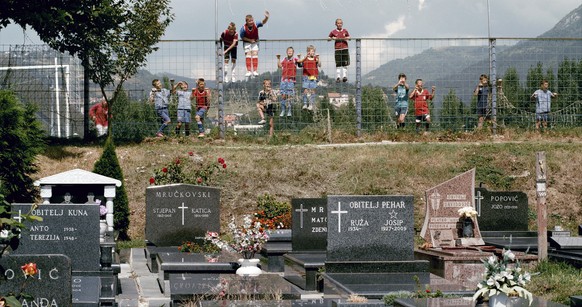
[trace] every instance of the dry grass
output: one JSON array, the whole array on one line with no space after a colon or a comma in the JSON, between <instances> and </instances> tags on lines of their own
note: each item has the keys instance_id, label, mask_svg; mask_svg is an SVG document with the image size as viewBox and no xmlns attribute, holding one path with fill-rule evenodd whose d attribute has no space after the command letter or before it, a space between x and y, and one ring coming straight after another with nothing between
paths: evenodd
<instances>
[{"instance_id":1,"label":"dry grass","mask_svg":"<svg viewBox=\"0 0 582 307\"><path fill-rule=\"evenodd\" d=\"M574 133L565 136L556 131L541 136L531 133L519 134L513 131L506 131L494 139L486 133L437 133L421 136L406 133L389 135L383 134L370 135L360 139L342 138L344 140L359 143L391 140L383 143L333 146L301 145L272 145L266 139L256 139L248 142L170 139L150 139L139 145L118 145L117 152L125 177L124 182L130 203L130 235L132 239L142 239L144 235L145 211L145 189L154 170L177 156L185 156L192 151L207 159L223 157L228 165L228 173L221 182L222 221L226 222L231 214L251 213L255 210L257 197L267 192L280 201L289 201L293 198L316 197L337 194L388 194L413 195L415 200L415 223L420 227L424 214L424 191L473 167L477 167L477 184L483 180L490 190L521 190L528 194L531 211L535 212L535 152L545 150L549 167L548 212L552 213L548 226L559 224L573 231L582 223L582 157L582 140ZM35 179L77 168L91 171L102 150L99 146L53 146L37 159L40 170ZM290 142L301 143L296 136L292 136ZM525 175L526 176L509 179L510 175Z\"/></svg>"}]
</instances>

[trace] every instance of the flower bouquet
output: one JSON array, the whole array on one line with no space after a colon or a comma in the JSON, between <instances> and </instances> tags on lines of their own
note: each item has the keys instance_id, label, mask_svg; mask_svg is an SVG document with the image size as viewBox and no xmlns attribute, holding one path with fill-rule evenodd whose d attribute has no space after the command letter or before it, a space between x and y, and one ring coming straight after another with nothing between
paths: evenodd
<instances>
[{"instance_id":1,"label":"flower bouquet","mask_svg":"<svg viewBox=\"0 0 582 307\"><path fill-rule=\"evenodd\" d=\"M98 199L94 202L98 205L99 205L100 218L103 219L105 219L108 212L106 205L101 203L101 200Z\"/></svg>"},{"instance_id":2,"label":"flower bouquet","mask_svg":"<svg viewBox=\"0 0 582 307\"><path fill-rule=\"evenodd\" d=\"M477 216L477 211L472 207L463 207L458 210L458 212L461 218L472 218Z\"/></svg>"},{"instance_id":3,"label":"flower bouquet","mask_svg":"<svg viewBox=\"0 0 582 307\"><path fill-rule=\"evenodd\" d=\"M520 264L511 250L504 251L501 261L497 256L492 256L487 259L482 260L486 268L485 277L477 286L478 288L476 292L473 296L473 301L481 297L486 298L490 298L496 295L504 294L510 297L520 297L528 299L530 306L533 299L532 294L523 287L532 279L530 273L523 271Z\"/></svg>"},{"instance_id":4,"label":"flower bouquet","mask_svg":"<svg viewBox=\"0 0 582 307\"><path fill-rule=\"evenodd\" d=\"M249 259L253 258L255 253L260 251L262 247L267 241L269 239L269 235L259 222L254 222L250 216L245 215L243 219L243 225L237 225L234 216L228 226L230 239L228 240L221 239L218 233L214 232L207 232L205 239L210 241L223 250L240 253L245 259Z\"/></svg>"}]
</instances>

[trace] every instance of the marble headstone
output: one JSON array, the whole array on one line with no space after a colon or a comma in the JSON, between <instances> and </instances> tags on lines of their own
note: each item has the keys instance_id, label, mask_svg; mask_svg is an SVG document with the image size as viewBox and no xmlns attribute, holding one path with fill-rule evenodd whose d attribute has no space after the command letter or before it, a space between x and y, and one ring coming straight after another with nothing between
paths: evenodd
<instances>
[{"instance_id":1,"label":"marble headstone","mask_svg":"<svg viewBox=\"0 0 582 307\"><path fill-rule=\"evenodd\" d=\"M184 184L173 184L162 186L151 186L146 189L146 223L145 230L146 240L157 246L177 246L186 241L202 240L207 231L220 231L220 190L216 188Z\"/></svg>"},{"instance_id":2,"label":"marble headstone","mask_svg":"<svg viewBox=\"0 0 582 307\"><path fill-rule=\"evenodd\" d=\"M304 199L292 199L291 203L292 207L292 249L294 252L299 251L325 251L327 244L327 198L306 198Z\"/></svg>"},{"instance_id":3,"label":"marble headstone","mask_svg":"<svg viewBox=\"0 0 582 307\"><path fill-rule=\"evenodd\" d=\"M413 260L414 240L413 196L328 196L328 224L327 261L396 261Z\"/></svg>"},{"instance_id":4,"label":"marble headstone","mask_svg":"<svg viewBox=\"0 0 582 307\"><path fill-rule=\"evenodd\" d=\"M480 245L484 245L479 228L478 219L473 217L473 237L463 238L459 236L459 231L461 227L461 222L458 210L464 207L474 207L474 187L475 169L470 170L457 176L426 191L425 196L426 206L424 223L421 232L421 236L426 242L430 242L433 247L454 247L458 239L461 246Z\"/></svg>"},{"instance_id":5,"label":"marble headstone","mask_svg":"<svg viewBox=\"0 0 582 307\"><path fill-rule=\"evenodd\" d=\"M484 188L475 188L475 208L478 213L479 227L481 231L528 231L528 197L524 192L516 191L489 191Z\"/></svg>"},{"instance_id":6,"label":"marble headstone","mask_svg":"<svg viewBox=\"0 0 582 307\"><path fill-rule=\"evenodd\" d=\"M66 255L3 255L0 259L0 266L3 271L3 278L0 282L0 296L4 295L11 292L19 294L21 290L32 296L31 300L26 299L20 301L23 306L70 306L72 298L71 281L71 261ZM25 277L22 271L21 266L28 263L35 263L38 271L36 275ZM25 285L24 289L20 288Z\"/></svg>"},{"instance_id":7,"label":"marble headstone","mask_svg":"<svg viewBox=\"0 0 582 307\"><path fill-rule=\"evenodd\" d=\"M17 254L63 254L70 258L73 271L98 271L100 267L99 205L75 204L43 204L30 213L43 218L43 221L22 221L28 230L22 231L19 248L12 253ZM13 219L20 219L20 215L30 211L32 204L12 204Z\"/></svg>"}]
</instances>

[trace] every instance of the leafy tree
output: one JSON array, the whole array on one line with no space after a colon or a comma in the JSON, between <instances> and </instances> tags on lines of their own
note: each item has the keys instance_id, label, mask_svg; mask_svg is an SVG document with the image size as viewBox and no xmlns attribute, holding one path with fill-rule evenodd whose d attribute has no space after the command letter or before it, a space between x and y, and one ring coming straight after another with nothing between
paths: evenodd
<instances>
[{"instance_id":1,"label":"leafy tree","mask_svg":"<svg viewBox=\"0 0 582 307\"><path fill-rule=\"evenodd\" d=\"M443 128L452 130L460 128L466 125L465 120L469 112L462 101L458 97L454 89L450 89L448 93L444 96L443 101L440 117L440 121Z\"/></svg>"},{"instance_id":2,"label":"leafy tree","mask_svg":"<svg viewBox=\"0 0 582 307\"><path fill-rule=\"evenodd\" d=\"M108 137L105 143L103 152L100 158L95 163L93 172L99 174L119 180L123 183L124 181L121 167L115 151L115 146L111 137ZM114 229L119 230L119 239L124 240L130 239L127 233L129 226L129 202L125 188L123 185L116 188L116 196L114 202Z\"/></svg>"},{"instance_id":3,"label":"leafy tree","mask_svg":"<svg viewBox=\"0 0 582 307\"><path fill-rule=\"evenodd\" d=\"M38 171L35 161L35 157L44 149L44 133L39 122L36 120L35 113L36 109L34 105L30 104L24 105L20 103L14 93L7 91L0 91L0 182L4 182L0 187L0 193L4 194L6 199L9 203L16 202L33 202L36 196L33 181L30 177Z\"/></svg>"},{"instance_id":4,"label":"leafy tree","mask_svg":"<svg viewBox=\"0 0 582 307\"><path fill-rule=\"evenodd\" d=\"M162 36L166 28L173 19L169 0L87 0L73 1L47 0L43 1L43 9L39 11L37 2L8 0L0 4L0 29L12 21L24 27L29 26L38 33L39 37L51 47L62 52L67 52L80 58L85 68L86 79L90 79L97 83L111 110L118 94L122 91L123 83L133 75L137 73L137 69L145 64L147 55L156 50L154 46ZM113 95L109 99L106 90L113 86ZM88 131L88 118L85 117L85 130ZM85 105L85 113L88 117L88 105ZM114 127L110 123L109 132ZM113 116L113 112L109 112L109 117Z\"/></svg>"},{"instance_id":5,"label":"leafy tree","mask_svg":"<svg viewBox=\"0 0 582 307\"><path fill-rule=\"evenodd\" d=\"M577 100L579 96L577 75L577 63L573 60L566 59L560 63L558 69L558 80L561 80L557 86L557 90L555 84L550 84L550 90L559 92L558 100L561 102L556 104L556 108L552 106L553 111L557 110L556 109L565 107L573 103Z\"/></svg>"}]
</instances>

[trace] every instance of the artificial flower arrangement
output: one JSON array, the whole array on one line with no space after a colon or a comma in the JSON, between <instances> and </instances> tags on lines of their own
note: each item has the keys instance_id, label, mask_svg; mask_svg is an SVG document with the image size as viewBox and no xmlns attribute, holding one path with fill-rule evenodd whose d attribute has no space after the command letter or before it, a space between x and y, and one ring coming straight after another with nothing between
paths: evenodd
<instances>
[{"instance_id":1,"label":"artificial flower arrangement","mask_svg":"<svg viewBox=\"0 0 582 307\"><path fill-rule=\"evenodd\" d=\"M459 209L458 212L461 218L472 218L477 216L477 211L472 207L471 207L467 206L469 207L464 207Z\"/></svg>"},{"instance_id":2,"label":"artificial flower arrangement","mask_svg":"<svg viewBox=\"0 0 582 307\"><path fill-rule=\"evenodd\" d=\"M532 294L523 287L531 280L531 275L520 267L520 264L515 255L511 250L503 250L503 257L500 261L496 255L491 256L487 259L482 260L486 268L485 277L478 285L478 289L473 296L474 301L480 297L487 298L503 293L510 297L520 297L528 299L530 306L533 299Z\"/></svg>"},{"instance_id":3,"label":"artificial flower arrangement","mask_svg":"<svg viewBox=\"0 0 582 307\"><path fill-rule=\"evenodd\" d=\"M100 218L103 219L105 219L106 215L108 212L108 210L105 204L101 204L101 200L98 199L94 202L98 205L99 205Z\"/></svg>"},{"instance_id":4,"label":"artificial flower arrangement","mask_svg":"<svg viewBox=\"0 0 582 307\"><path fill-rule=\"evenodd\" d=\"M245 259L249 259L253 258L255 253L260 251L269 238L267 231L263 227L260 222L253 221L249 215L245 215L243 218L243 225L237 225L234 216L228 226L228 240L222 239L218 233L214 232L207 232L205 239L210 241L222 250L240 253Z\"/></svg>"}]
</instances>

